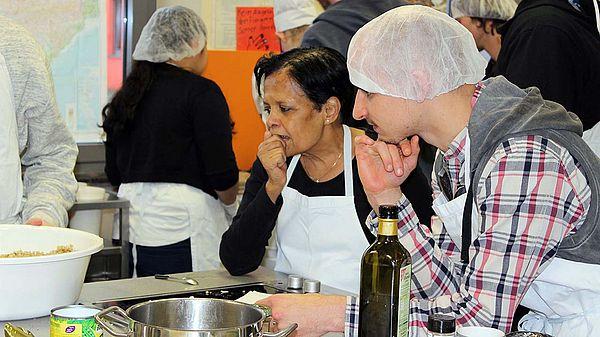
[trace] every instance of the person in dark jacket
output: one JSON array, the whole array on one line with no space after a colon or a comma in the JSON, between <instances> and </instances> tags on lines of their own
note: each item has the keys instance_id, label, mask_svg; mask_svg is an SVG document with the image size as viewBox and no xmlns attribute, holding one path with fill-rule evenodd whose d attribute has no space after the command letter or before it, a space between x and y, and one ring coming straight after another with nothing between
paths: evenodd
<instances>
[{"instance_id":1,"label":"person in dark jacket","mask_svg":"<svg viewBox=\"0 0 600 337\"><path fill-rule=\"evenodd\" d=\"M597 20L598 14L598 0L523 0L519 5L513 18L498 30L502 36L502 43L496 66L492 72L492 76L503 75L510 81L522 88L534 86L539 88L544 98L561 104L569 111L575 112L582 121L584 130L590 129L600 121L600 101L597 96L600 92L600 24Z\"/></svg>"},{"instance_id":2,"label":"person in dark jacket","mask_svg":"<svg viewBox=\"0 0 600 337\"><path fill-rule=\"evenodd\" d=\"M310 27L304 35L301 47L309 47L322 46L334 49L341 53L345 57L347 57L348 47L351 39L355 32L372 19L393 8L409 4L403 0L372 0L368 1L360 0L329 0L320 2L327 9L315 19Z\"/></svg>"},{"instance_id":3,"label":"person in dark jacket","mask_svg":"<svg viewBox=\"0 0 600 337\"><path fill-rule=\"evenodd\" d=\"M207 62L206 31L203 21L191 10L180 6L157 9L144 28L133 55L134 67L124 84L103 111L104 118L103 127L106 134L106 173L111 183L119 188L119 196L130 201L130 218L129 241L132 245L133 267L138 276L219 269L218 246L219 238L229 225L236 208L238 170L232 146L232 127L226 100L217 84L201 76Z\"/></svg>"},{"instance_id":4,"label":"person in dark jacket","mask_svg":"<svg viewBox=\"0 0 600 337\"><path fill-rule=\"evenodd\" d=\"M475 40L478 50L485 50L490 56L490 60L486 69L486 77L489 77L496 63L501 46L501 36L498 32L498 28L501 26L514 15L517 5L514 0L455 0L451 2L451 15L471 32Z\"/></svg>"}]
</instances>

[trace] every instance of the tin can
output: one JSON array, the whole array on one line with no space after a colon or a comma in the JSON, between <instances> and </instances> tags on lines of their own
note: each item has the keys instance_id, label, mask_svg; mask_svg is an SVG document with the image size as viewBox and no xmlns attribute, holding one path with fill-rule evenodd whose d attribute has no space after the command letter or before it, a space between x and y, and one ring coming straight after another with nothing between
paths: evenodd
<instances>
[{"instance_id":1,"label":"tin can","mask_svg":"<svg viewBox=\"0 0 600 337\"><path fill-rule=\"evenodd\" d=\"M102 310L91 306L77 305L69 305L52 309L50 317L50 337L100 337L102 332L97 324L94 316Z\"/></svg>"}]
</instances>

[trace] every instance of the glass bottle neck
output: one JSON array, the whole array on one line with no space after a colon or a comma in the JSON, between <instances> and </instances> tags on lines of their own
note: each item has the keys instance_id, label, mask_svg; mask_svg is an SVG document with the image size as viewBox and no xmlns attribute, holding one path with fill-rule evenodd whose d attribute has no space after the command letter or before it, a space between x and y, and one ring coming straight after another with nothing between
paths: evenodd
<instances>
[{"instance_id":1,"label":"glass bottle neck","mask_svg":"<svg viewBox=\"0 0 600 337\"><path fill-rule=\"evenodd\" d=\"M398 233L398 220L396 219L379 219L378 230L378 236L392 236L397 237Z\"/></svg>"}]
</instances>

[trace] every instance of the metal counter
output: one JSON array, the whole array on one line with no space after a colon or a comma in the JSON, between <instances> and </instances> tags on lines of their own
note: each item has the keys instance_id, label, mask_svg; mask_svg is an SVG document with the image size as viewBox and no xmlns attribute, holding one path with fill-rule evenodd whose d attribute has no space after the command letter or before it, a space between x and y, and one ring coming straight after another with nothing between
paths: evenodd
<instances>
[{"instance_id":1,"label":"metal counter","mask_svg":"<svg viewBox=\"0 0 600 337\"><path fill-rule=\"evenodd\" d=\"M139 296L154 295L160 295L166 293L173 293L191 290L197 290L240 285L249 283L284 284L287 280L287 275L269 270L260 266L257 271L244 276L234 277L224 270L190 273L174 274L196 279L200 285L194 286L168 281L155 279L150 277L97 282L84 284L78 302L82 304L90 304L111 299L119 299ZM41 318L17 321L10 321L15 325L29 330L37 337L49 337L49 316ZM337 289L322 285L321 294L341 294L346 295L348 294ZM343 336L343 334L330 334L326 336ZM0 326L3 326L5 322L0 322Z\"/></svg>"}]
</instances>

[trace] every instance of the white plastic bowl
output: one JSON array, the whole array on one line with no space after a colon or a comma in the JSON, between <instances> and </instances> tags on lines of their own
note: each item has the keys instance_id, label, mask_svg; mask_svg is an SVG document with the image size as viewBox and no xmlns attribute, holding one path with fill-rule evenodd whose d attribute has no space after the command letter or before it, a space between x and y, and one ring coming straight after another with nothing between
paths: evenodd
<instances>
[{"instance_id":1,"label":"white plastic bowl","mask_svg":"<svg viewBox=\"0 0 600 337\"><path fill-rule=\"evenodd\" d=\"M73 245L75 251L68 253L44 256L16 258L0 258L0 321L7 320L25 319L49 315L52 308L65 305L74 304L79 297L87 268L91 255L103 249L103 241L99 236L73 229L41 226L15 225L0 225L0 254L7 254L18 250L31 251L52 251L60 245Z\"/></svg>"}]
</instances>

